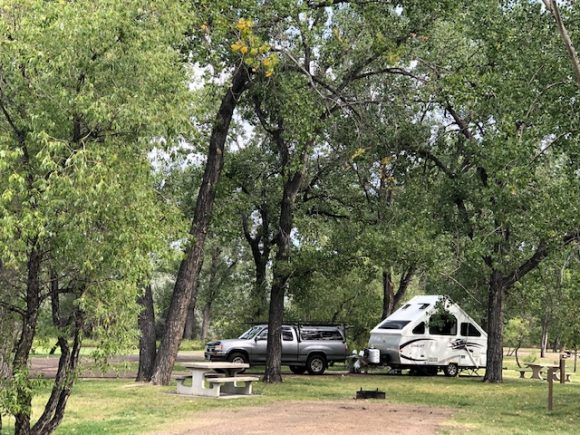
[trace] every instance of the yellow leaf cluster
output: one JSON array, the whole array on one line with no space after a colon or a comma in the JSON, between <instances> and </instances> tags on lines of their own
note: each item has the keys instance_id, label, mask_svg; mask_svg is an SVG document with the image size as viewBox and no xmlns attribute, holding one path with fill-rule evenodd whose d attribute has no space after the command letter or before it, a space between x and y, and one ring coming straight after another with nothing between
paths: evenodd
<instances>
[{"instance_id":1,"label":"yellow leaf cluster","mask_svg":"<svg viewBox=\"0 0 580 435\"><path fill-rule=\"evenodd\" d=\"M382 158L380 162L382 166L386 166L390 164L392 161L393 160L392 157L388 156Z\"/></svg>"},{"instance_id":2,"label":"yellow leaf cluster","mask_svg":"<svg viewBox=\"0 0 580 435\"><path fill-rule=\"evenodd\" d=\"M243 33L248 32L250 32L252 27L253 27L253 23L252 21L248 19L240 18L237 23L235 27Z\"/></svg>"},{"instance_id":3,"label":"yellow leaf cluster","mask_svg":"<svg viewBox=\"0 0 580 435\"><path fill-rule=\"evenodd\" d=\"M270 45L262 40L259 36L253 33L252 28L254 24L251 20L242 18L236 23L236 28L239 32L239 39L229 46L234 53L242 54L244 61L253 71L263 70L265 77L272 77L274 69L278 62L278 57L274 54L268 54L271 49Z\"/></svg>"},{"instance_id":4,"label":"yellow leaf cluster","mask_svg":"<svg viewBox=\"0 0 580 435\"><path fill-rule=\"evenodd\" d=\"M364 155L366 151L364 150L366 149L362 148L358 147L352 155L351 158L351 160L355 160L360 157Z\"/></svg>"}]
</instances>

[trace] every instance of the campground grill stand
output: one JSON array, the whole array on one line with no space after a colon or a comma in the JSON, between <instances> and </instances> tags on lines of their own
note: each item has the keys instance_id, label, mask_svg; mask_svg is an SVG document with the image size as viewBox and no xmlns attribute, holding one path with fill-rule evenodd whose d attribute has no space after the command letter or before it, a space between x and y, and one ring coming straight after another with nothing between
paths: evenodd
<instances>
[{"instance_id":1,"label":"campground grill stand","mask_svg":"<svg viewBox=\"0 0 580 435\"><path fill-rule=\"evenodd\" d=\"M364 390L363 391L362 386L360 390L356 392L356 398L357 400L362 399L385 399L386 397L385 392L377 390L379 389L373 390Z\"/></svg>"}]
</instances>

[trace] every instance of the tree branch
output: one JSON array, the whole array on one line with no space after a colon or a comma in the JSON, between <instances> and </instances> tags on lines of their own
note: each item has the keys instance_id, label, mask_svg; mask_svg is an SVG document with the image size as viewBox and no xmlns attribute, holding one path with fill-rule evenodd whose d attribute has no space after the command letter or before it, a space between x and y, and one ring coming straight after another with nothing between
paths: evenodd
<instances>
[{"instance_id":1,"label":"tree branch","mask_svg":"<svg viewBox=\"0 0 580 435\"><path fill-rule=\"evenodd\" d=\"M533 255L524 262L512 272L502 279L504 286L506 290L510 288L528 273L533 270L550 254L553 249L553 247L548 246L545 242L541 242ZM567 245L571 243L580 241L580 231L577 231L566 234L561 240L563 245Z\"/></svg>"},{"instance_id":2,"label":"tree branch","mask_svg":"<svg viewBox=\"0 0 580 435\"><path fill-rule=\"evenodd\" d=\"M542 0L547 10L551 13L554 18L562 40L564 44L576 76L576 82L577 86L580 86L580 60L566 28L562 20L559 8L556 1L552 0Z\"/></svg>"}]
</instances>

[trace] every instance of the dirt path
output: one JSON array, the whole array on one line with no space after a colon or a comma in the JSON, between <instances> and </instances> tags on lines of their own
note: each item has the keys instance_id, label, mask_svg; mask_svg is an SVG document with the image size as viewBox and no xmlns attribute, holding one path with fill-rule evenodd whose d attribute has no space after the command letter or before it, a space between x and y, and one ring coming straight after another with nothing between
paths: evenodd
<instances>
[{"instance_id":1,"label":"dirt path","mask_svg":"<svg viewBox=\"0 0 580 435\"><path fill-rule=\"evenodd\" d=\"M223 434L274 434L278 435L321 434L386 434L424 435L434 434L451 415L452 411L447 409L409 405L404 405L381 402L350 400L352 401L296 401L278 402L265 406L215 410L195 414L191 419L177 423L158 433L175 435L198 434L218 435Z\"/></svg>"}]
</instances>

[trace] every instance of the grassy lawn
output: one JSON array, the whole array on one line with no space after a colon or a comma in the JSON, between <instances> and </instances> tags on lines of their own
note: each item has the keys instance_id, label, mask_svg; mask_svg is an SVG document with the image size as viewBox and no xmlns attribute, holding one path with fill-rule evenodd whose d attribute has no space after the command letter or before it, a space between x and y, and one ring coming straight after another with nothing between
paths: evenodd
<instances>
[{"instance_id":1,"label":"grassy lawn","mask_svg":"<svg viewBox=\"0 0 580 435\"><path fill-rule=\"evenodd\" d=\"M551 413L546 410L547 383L543 381L521 380L509 376L502 385L484 385L479 378L461 377L457 378L394 376L379 374L309 377L307 376L287 376L281 385L256 385L256 397L232 400L199 399L174 396L174 386L160 387L138 384L125 380L79 380L67 408L66 416L58 432L62 434L75 433L90 434L113 433L133 433L161 430L171 422L196 417L203 418L203 411L212 408L225 408L261 405L282 400L343 400L352 398L358 389L381 389L387 393L387 400L395 407L397 403L418 404L453 408L454 414L449 423L448 433L456 433L459 428L478 433L577 433L580 422L580 384L554 384L555 410ZM46 399L47 391L35 400L35 411L39 412L42 400ZM4 423L10 426L14 422L5 418Z\"/></svg>"}]
</instances>

